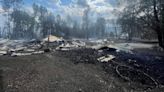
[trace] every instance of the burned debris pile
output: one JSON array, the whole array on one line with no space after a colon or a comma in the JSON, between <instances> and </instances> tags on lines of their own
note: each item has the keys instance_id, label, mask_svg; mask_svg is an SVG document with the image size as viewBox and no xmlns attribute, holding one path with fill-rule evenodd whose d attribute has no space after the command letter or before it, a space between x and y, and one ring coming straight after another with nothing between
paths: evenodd
<instances>
[{"instance_id":1,"label":"burned debris pile","mask_svg":"<svg viewBox=\"0 0 164 92\"><path fill-rule=\"evenodd\" d=\"M161 58L154 58L158 56L152 56L148 54L144 54L138 53L131 51L127 51L117 49L117 47L113 48L112 47L102 46L101 48L93 49L94 48L89 48L73 49L68 51L64 51L60 52L61 55L70 58L73 63L76 64L80 63L91 64L99 65L108 73L106 74L112 75L130 83L134 83L133 88L137 90L144 90L156 88L161 86L164 82L161 82L164 80L160 77L164 74L162 65L164 65L164 61L163 63L164 58L160 57Z\"/></svg>"},{"instance_id":2,"label":"burned debris pile","mask_svg":"<svg viewBox=\"0 0 164 92\"><path fill-rule=\"evenodd\" d=\"M43 54L47 52L51 52L58 55L69 58L74 64L84 63L87 64L93 64L101 66L106 73L113 76L128 82L131 84L133 83L138 86L136 86L132 88L137 89L146 90L152 88L161 87L164 83L164 57L160 56L153 56L149 54L142 53L138 53L129 48L129 44L125 44L125 46L120 46L105 44L99 45L101 44L96 44L93 46L88 46L88 42L83 41L79 40L66 40L53 36L48 37L50 38L46 38L42 40L21 41L1 40L0 43L1 48L0 49L0 55L6 55L15 57L16 56L22 56L39 54Z\"/></svg>"},{"instance_id":3,"label":"burned debris pile","mask_svg":"<svg viewBox=\"0 0 164 92\"><path fill-rule=\"evenodd\" d=\"M81 41L77 40L73 40L69 41L67 39L67 41L62 38L61 38L54 36L51 35L47 37L42 40L38 40L34 39L29 41L23 40L12 40L0 39L0 47L1 45L0 51L0 55L17 56L25 56L29 55L42 54L46 52L54 51L58 50L61 51L65 51L81 48L85 47L85 43Z\"/></svg>"},{"instance_id":4,"label":"burned debris pile","mask_svg":"<svg viewBox=\"0 0 164 92\"><path fill-rule=\"evenodd\" d=\"M31 41L26 41L12 40L8 40L5 42L0 44L1 48L0 51L0 55L4 55L15 56L24 56L29 55L40 54L44 53L42 49L40 48L42 48L42 44L33 42L33 40Z\"/></svg>"},{"instance_id":5,"label":"burned debris pile","mask_svg":"<svg viewBox=\"0 0 164 92\"><path fill-rule=\"evenodd\" d=\"M111 47L107 48L108 47L104 47L102 48L98 48L99 51L97 52L102 53L105 55L102 57L98 58L99 61L103 63L103 67L105 71L109 73L109 72L113 71L122 79L126 81L132 82L140 84L141 85L136 86L137 89L144 89L155 88L160 86L163 85L164 81L164 79L161 78L161 76L164 76L164 71L163 73L164 67L163 69L164 63L164 58L161 56L154 56L147 54L138 53L129 51L128 52L124 51L118 51L118 49L114 50L115 49L111 49ZM111 70L112 69L114 70Z\"/></svg>"}]
</instances>

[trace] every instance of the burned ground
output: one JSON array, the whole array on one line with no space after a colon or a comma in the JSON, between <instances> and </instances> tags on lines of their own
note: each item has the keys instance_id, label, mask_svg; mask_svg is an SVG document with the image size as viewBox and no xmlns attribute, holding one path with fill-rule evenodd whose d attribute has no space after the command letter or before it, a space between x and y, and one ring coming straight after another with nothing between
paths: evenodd
<instances>
[{"instance_id":1,"label":"burned ground","mask_svg":"<svg viewBox=\"0 0 164 92\"><path fill-rule=\"evenodd\" d=\"M1 77L0 81L1 83L0 88L1 86L2 91L9 92L144 92L142 91L149 92L162 92L163 88L161 84L163 83L162 81L163 61L162 63L163 58L150 58L152 61L145 59L146 55L142 58L139 55L135 54L122 53L110 52L99 53L99 51L92 49L80 48L82 49L78 49L66 51L55 51L38 55L23 56L19 57L3 56L0 57L0 61ZM139 81L135 79L138 76L132 76L133 81L129 81L122 78L117 74L116 69L117 65L124 65L132 67L137 70L143 71L151 76L158 82L159 86L146 84L146 82L143 82L144 76ZM97 60L97 58L107 54L111 54L117 56L117 58L107 63L102 63ZM145 63L149 61L153 63ZM157 63L152 62L155 60ZM137 63L134 61L136 59ZM152 82L151 80L147 82ZM126 74L127 72L123 73Z\"/></svg>"},{"instance_id":2,"label":"burned ground","mask_svg":"<svg viewBox=\"0 0 164 92\"><path fill-rule=\"evenodd\" d=\"M22 57L1 57L1 66L4 72L3 75L3 80L5 83L3 84L4 88L7 92L35 92L75 92L82 91L89 92L93 91L98 92L102 92L108 89L108 84L104 81L105 77L104 72L100 69L102 68L92 65L86 65L82 64L78 65L74 65L69 59L62 56L56 56L54 55L55 53L51 54L46 54L39 56L41 55Z\"/></svg>"}]
</instances>

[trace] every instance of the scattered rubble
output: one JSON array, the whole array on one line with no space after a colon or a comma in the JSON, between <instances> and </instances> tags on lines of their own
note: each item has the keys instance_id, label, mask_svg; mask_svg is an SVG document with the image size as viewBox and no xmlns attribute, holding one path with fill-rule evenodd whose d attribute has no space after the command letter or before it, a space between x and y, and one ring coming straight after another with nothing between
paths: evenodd
<instances>
[{"instance_id":1,"label":"scattered rubble","mask_svg":"<svg viewBox=\"0 0 164 92\"><path fill-rule=\"evenodd\" d=\"M15 49L11 49L8 51L16 52L23 51L28 47L22 47L24 46L20 47L16 47Z\"/></svg>"},{"instance_id":2,"label":"scattered rubble","mask_svg":"<svg viewBox=\"0 0 164 92\"><path fill-rule=\"evenodd\" d=\"M116 52L117 50L117 49L112 47L104 46L98 49L99 50L107 51Z\"/></svg>"},{"instance_id":3,"label":"scattered rubble","mask_svg":"<svg viewBox=\"0 0 164 92\"><path fill-rule=\"evenodd\" d=\"M6 55L7 53L7 51L0 51L0 55Z\"/></svg>"},{"instance_id":4,"label":"scattered rubble","mask_svg":"<svg viewBox=\"0 0 164 92\"><path fill-rule=\"evenodd\" d=\"M19 40L10 40L6 39L0 40L0 47L1 45L0 51L0 55L6 55L17 56L21 56L37 54L53 51L58 50L65 51L81 48L85 47L85 42L79 40L75 40L67 41L62 38L63 37L52 36L54 35L49 35L49 36L45 38L42 40L33 39L29 41Z\"/></svg>"},{"instance_id":5,"label":"scattered rubble","mask_svg":"<svg viewBox=\"0 0 164 92\"><path fill-rule=\"evenodd\" d=\"M40 47L42 46L38 43L35 43L35 41L31 42L30 40L29 42L27 41L23 42L25 41L8 40L6 41L8 42L4 42L7 40L4 41L5 40L1 41L0 40L0 44L2 47L0 49L0 55L9 55L13 57L16 56L23 56L30 55L38 53L39 55L41 52L40 53L41 49Z\"/></svg>"},{"instance_id":6,"label":"scattered rubble","mask_svg":"<svg viewBox=\"0 0 164 92\"><path fill-rule=\"evenodd\" d=\"M48 48L44 49L44 52L48 52L52 51Z\"/></svg>"},{"instance_id":7,"label":"scattered rubble","mask_svg":"<svg viewBox=\"0 0 164 92\"><path fill-rule=\"evenodd\" d=\"M27 49L24 51L31 52L35 52L35 50L33 49Z\"/></svg>"},{"instance_id":8,"label":"scattered rubble","mask_svg":"<svg viewBox=\"0 0 164 92\"><path fill-rule=\"evenodd\" d=\"M32 53L33 55L38 54L43 54L45 52L43 51L36 51Z\"/></svg>"},{"instance_id":9,"label":"scattered rubble","mask_svg":"<svg viewBox=\"0 0 164 92\"><path fill-rule=\"evenodd\" d=\"M82 41L78 40L72 40L71 43L79 47L85 47L86 45L86 43Z\"/></svg>"},{"instance_id":10,"label":"scattered rubble","mask_svg":"<svg viewBox=\"0 0 164 92\"><path fill-rule=\"evenodd\" d=\"M98 46L94 46L91 48L98 50L110 51L114 52L118 52L122 51L128 53L133 54L133 51L130 49L121 47L114 45L109 45L103 46L105 45L100 45Z\"/></svg>"},{"instance_id":11,"label":"scattered rubble","mask_svg":"<svg viewBox=\"0 0 164 92\"><path fill-rule=\"evenodd\" d=\"M56 48L56 50L60 50L65 51L76 49L85 47L85 43L81 41L77 40L72 40L74 41L67 41L64 43L60 45Z\"/></svg>"},{"instance_id":12,"label":"scattered rubble","mask_svg":"<svg viewBox=\"0 0 164 92\"><path fill-rule=\"evenodd\" d=\"M12 41L8 40L4 41L0 41L0 47L1 45L0 51L0 55L9 55L13 57L20 56L25 56L29 55L42 54L46 52L60 51L62 53L70 58L74 63L75 64L81 63L96 64L102 64L104 69L111 69L112 66L112 68L119 76L119 78L130 81L131 82L138 82L141 84L146 85L149 87L155 87L159 86L157 81L164 81L164 79L162 79L164 75L159 75L161 71L164 74L162 66L164 65L162 62L155 62L154 64L154 61L160 61L164 60L164 58L160 56L154 56L154 58L151 56L134 53L133 50L134 47L137 48L137 44L132 44L128 43L124 44L116 44L112 43L112 45L106 44L104 44L105 42L108 43L108 41L104 39L103 44L95 45L91 47L87 48L86 43L85 41L75 40L67 41L61 38L54 36L50 35L50 36L46 38L41 41L37 40L25 41L27 42L19 41ZM50 43L48 47L47 45L48 40ZM149 47L149 44L144 47ZM101 41L97 42L101 44ZM112 65L111 66L111 67L108 66Z\"/></svg>"},{"instance_id":13,"label":"scattered rubble","mask_svg":"<svg viewBox=\"0 0 164 92\"><path fill-rule=\"evenodd\" d=\"M65 51L71 50L75 48L76 48L80 47L77 45L66 43L68 44L63 44L57 47L56 50L60 50Z\"/></svg>"},{"instance_id":14,"label":"scattered rubble","mask_svg":"<svg viewBox=\"0 0 164 92\"><path fill-rule=\"evenodd\" d=\"M111 55L108 55L98 58L98 61L103 62L108 62L115 58L115 56Z\"/></svg>"},{"instance_id":15,"label":"scattered rubble","mask_svg":"<svg viewBox=\"0 0 164 92\"><path fill-rule=\"evenodd\" d=\"M162 71L162 69L156 70L159 67L155 68L156 65L151 66L155 60L163 60L163 58L158 59L158 58L146 55L139 54L135 53L133 54L122 51L117 51L117 49L113 49L112 47L112 51L109 47L103 46L101 48L97 49L86 48L82 49L77 49L69 50L69 52L63 52L63 54L69 57L75 64L82 63L96 64L96 62L102 66L106 72L111 74L111 71L108 71L113 69L118 76L116 76L122 79L127 80L131 83L134 83L141 86L136 86L137 89L146 90L150 88L155 88L159 86L159 82L156 82L160 80L160 82L162 81L161 77L159 78L158 79L156 74L158 74L160 70L160 75ZM146 64L147 61L149 65ZM158 63L160 63L159 61ZM129 68L130 67L132 68Z\"/></svg>"},{"instance_id":16,"label":"scattered rubble","mask_svg":"<svg viewBox=\"0 0 164 92\"><path fill-rule=\"evenodd\" d=\"M50 35L42 40L44 41L42 42L60 42L64 41L62 37L61 38L56 36Z\"/></svg>"},{"instance_id":17,"label":"scattered rubble","mask_svg":"<svg viewBox=\"0 0 164 92\"><path fill-rule=\"evenodd\" d=\"M33 55L31 54L33 53L15 53L15 52L11 54L12 57L21 56Z\"/></svg>"}]
</instances>

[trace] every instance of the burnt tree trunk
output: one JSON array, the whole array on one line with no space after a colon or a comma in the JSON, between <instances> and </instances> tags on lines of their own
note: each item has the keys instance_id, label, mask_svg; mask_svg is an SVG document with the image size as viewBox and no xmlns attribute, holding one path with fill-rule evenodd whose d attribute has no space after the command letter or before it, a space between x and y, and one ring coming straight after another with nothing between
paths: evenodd
<instances>
[{"instance_id":1,"label":"burnt tree trunk","mask_svg":"<svg viewBox=\"0 0 164 92\"><path fill-rule=\"evenodd\" d=\"M162 19L161 29L162 39L162 44L164 49L164 1L162 1L161 3L162 11L161 9Z\"/></svg>"},{"instance_id":2,"label":"burnt tree trunk","mask_svg":"<svg viewBox=\"0 0 164 92\"><path fill-rule=\"evenodd\" d=\"M157 1L155 0L153 0L154 16L154 19L155 23L153 24L156 24L152 26L155 26L155 30L157 34L158 38L159 46L162 46L160 47L164 48L164 42L163 44L164 40L164 36L163 31L161 25L161 23L159 19L157 8Z\"/></svg>"},{"instance_id":3,"label":"burnt tree trunk","mask_svg":"<svg viewBox=\"0 0 164 92\"><path fill-rule=\"evenodd\" d=\"M157 34L158 38L159 46L162 46L160 47L164 48L164 38L162 33L160 29L156 29Z\"/></svg>"}]
</instances>

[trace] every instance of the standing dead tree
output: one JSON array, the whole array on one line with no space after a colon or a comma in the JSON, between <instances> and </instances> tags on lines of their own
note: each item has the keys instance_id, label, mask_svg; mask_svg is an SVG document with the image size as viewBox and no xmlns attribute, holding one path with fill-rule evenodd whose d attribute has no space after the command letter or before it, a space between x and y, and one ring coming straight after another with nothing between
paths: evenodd
<instances>
[{"instance_id":1,"label":"standing dead tree","mask_svg":"<svg viewBox=\"0 0 164 92\"><path fill-rule=\"evenodd\" d=\"M120 16L119 21L123 30L132 33L132 34L138 32L136 31L142 30L141 33L141 35L146 33L145 32L145 30L152 30L156 33L159 44L163 49L164 47L164 1L162 0L130 0L130 4L129 2L127 6L126 6L124 10L121 14L121 18ZM146 34L149 35L148 32ZM150 33L152 33L151 31Z\"/></svg>"}]
</instances>

